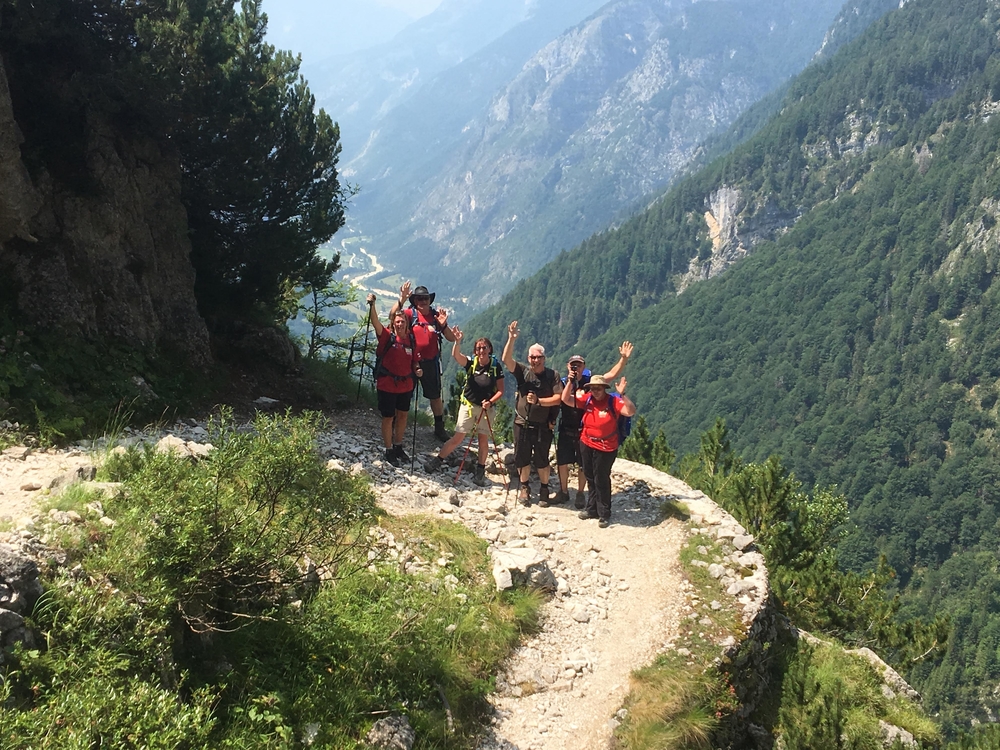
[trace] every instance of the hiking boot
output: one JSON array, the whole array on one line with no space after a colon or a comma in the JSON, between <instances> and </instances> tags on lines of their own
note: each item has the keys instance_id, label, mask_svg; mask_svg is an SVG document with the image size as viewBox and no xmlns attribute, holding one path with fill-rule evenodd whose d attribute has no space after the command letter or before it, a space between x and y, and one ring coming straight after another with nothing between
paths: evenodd
<instances>
[{"instance_id":1,"label":"hiking boot","mask_svg":"<svg viewBox=\"0 0 1000 750\"><path fill-rule=\"evenodd\" d=\"M569 496L567 492L561 489L550 502L554 505L561 505L569 501Z\"/></svg>"},{"instance_id":2,"label":"hiking boot","mask_svg":"<svg viewBox=\"0 0 1000 750\"><path fill-rule=\"evenodd\" d=\"M577 491L575 499L574 505L576 509L581 510L586 507L586 495L584 491Z\"/></svg>"},{"instance_id":3,"label":"hiking boot","mask_svg":"<svg viewBox=\"0 0 1000 750\"><path fill-rule=\"evenodd\" d=\"M403 462L392 448L390 448L385 450L385 454L384 459L390 464L395 467L401 467Z\"/></svg>"},{"instance_id":4,"label":"hiking boot","mask_svg":"<svg viewBox=\"0 0 1000 750\"><path fill-rule=\"evenodd\" d=\"M392 447L396 455L400 460L404 464L410 462L410 458L405 452L402 444Z\"/></svg>"},{"instance_id":5,"label":"hiking boot","mask_svg":"<svg viewBox=\"0 0 1000 750\"><path fill-rule=\"evenodd\" d=\"M427 473L433 473L439 471L443 464L442 459L438 456L433 456L424 463L424 468Z\"/></svg>"},{"instance_id":6,"label":"hiking boot","mask_svg":"<svg viewBox=\"0 0 1000 750\"><path fill-rule=\"evenodd\" d=\"M584 510L578 514L578 518L584 520L588 520L593 519L599 517L595 514L593 514L588 511Z\"/></svg>"},{"instance_id":7,"label":"hiking boot","mask_svg":"<svg viewBox=\"0 0 1000 750\"><path fill-rule=\"evenodd\" d=\"M543 508L549 507L549 489L547 485L542 485L540 488L539 506Z\"/></svg>"},{"instance_id":8,"label":"hiking boot","mask_svg":"<svg viewBox=\"0 0 1000 750\"><path fill-rule=\"evenodd\" d=\"M599 528L607 528L610 524L610 520L605 518L603 518L599 520L598 524Z\"/></svg>"},{"instance_id":9,"label":"hiking boot","mask_svg":"<svg viewBox=\"0 0 1000 750\"><path fill-rule=\"evenodd\" d=\"M530 498L530 491L528 485L521 485L518 496L518 502L522 505L526 507L530 506L531 503Z\"/></svg>"},{"instance_id":10,"label":"hiking boot","mask_svg":"<svg viewBox=\"0 0 1000 750\"><path fill-rule=\"evenodd\" d=\"M434 431L434 435L438 440L442 442L446 442L452 437L447 431L442 422L435 425Z\"/></svg>"},{"instance_id":11,"label":"hiking boot","mask_svg":"<svg viewBox=\"0 0 1000 750\"><path fill-rule=\"evenodd\" d=\"M486 467L484 465L476 464L474 471L473 483L478 486L482 487L487 486L490 482L487 480L485 475L486 471Z\"/></svg>"}]
</instances>

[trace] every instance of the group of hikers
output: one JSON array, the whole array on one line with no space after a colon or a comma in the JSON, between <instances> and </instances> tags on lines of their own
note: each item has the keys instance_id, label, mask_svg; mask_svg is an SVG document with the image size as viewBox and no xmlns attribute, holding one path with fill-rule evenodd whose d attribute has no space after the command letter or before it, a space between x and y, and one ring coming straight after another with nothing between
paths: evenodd
<instances>
[{"instance_id":1,"label":"group of hikers","mask_svg":"<svg viewBox=\"0 0 1000 750\"><path fill-rule=\"evenodd\" d=\"M405 282L388 315L388 329L382 325L375 307L376 295L368 294L369 318L378 339L375 370L377 398L386 461L398 467L411 460L402 447L408 414L417 381L432 408L435 437L445 444L424 465L425 471L436 472L472 433L478 437L478 450L473 482L485 487L490 438L496 423L495 405L504 395L504 368L515 378L517 395L514 422L514 468L518 477L518 501L525 506L531 505L530 472L535 467L540 483L538 506L558 505L570 502L569 467L580 466L574 504L583 519L596 518L601 528L611 524L611 471L620 443L619 418L635 415L635 404L625 395L626 379L622 374L634 347L629 341L622 342L619 361L603 375L591 374L582 355L570 356L564 378L546 365L545 347L535 342L528 348L527 365L514 360L514 348L520 333L517 320L508 324L508 336L500 360L495 357L493 344L486 336L474 340L472 358L462 353L463 331L449 324L447 311L432 307L436 294ZM445 430L442 392L441 341L452 342L452 358L467 373L454 435ZM552 498L549 494L550 465L549 454L558 420L556 459L560 491Z\"/></svg>"}]
</instances>

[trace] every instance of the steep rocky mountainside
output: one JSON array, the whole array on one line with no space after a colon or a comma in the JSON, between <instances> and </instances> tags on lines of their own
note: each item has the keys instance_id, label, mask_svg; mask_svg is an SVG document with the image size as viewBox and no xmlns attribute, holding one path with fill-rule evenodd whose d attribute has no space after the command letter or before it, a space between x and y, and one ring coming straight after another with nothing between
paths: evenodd
<instances>
[{"instance_id":1,"label":"steep rocky mountainside","mask_svg":"<svg viewBox=\"0 0 1000 750\"><path fill-rule=\"evenodd\" d=\"M55 175L42 166L29 172L22 158L23 133L18 121L25 113L19 111L16 82L9 87L6 71L0 62L0 227L0 289L3 303L13 305L18 317L32 321L41 329L63 331L67 335L112 340L142 351L164 350L181 355L195 366L204 366L209 360L208 332L196 306L185 209L182 202L178 160L149 139L128 136L109 119L93 114L80 116L79 135L83 143L81 162L66 166L71 175Z\"/></svg>"},{"instance_id":2,"label":"steep rocky mountainside","mask_svg":"<svg viewBox=\"0 0 1000 750\"><path fill-rule=\"evenodd\" d=\"M434 142L450 131L435 122L438 117L448 124L457 112L465 112L458 128L540 47L599 7L604 0L530 0L522 3L505 0L446 0L433 12L406 27L388 43L347 55L337 55L316 63L305 63L304 72L317 96L318 104L331 112L343 132L345 160L368 174L377 174L387 166L405 166L376 155L380 147L397 155L413 153L409 141L428 137ZM451 76L447 94L450 99L440 100L424 91L427 86L434 86L438 75ZM479 56L479 61L468 66L468 78L453 78L455 70L465 70L463 63ZM410 131L403 124L414 129L402 150L396 142ZM495 49L483 57L478 54L489 46ZM423 122L420 127L411 119L414 115ZM472 97L472 110L468 112L467 98Z\"/></svg>"},{"instance_id":3,"label":"steep rocky mountainside","mask_svg":"<svg viewBox=\"0 0 1000 750\"><path fill-rule=\"evenodd\" d=\"M462 125L461 140L452 146L449 160L440 169L406 174L404 180L396 170L356 173L363 192L354 212L364 234L374 234L370 249L405 272L426 274L430 263L439 267L439 289L456 297L468 297L485 277L485 297L474 295L473 306L490 301L559 252L600 229L641 196L666 184L687 164L707 135L728 125L749 106L802 68L819 49L841 3L828 0L808 7L782 0L688 3L617 0L539 50L475 117Z\"/></svg>"}]
</instances>

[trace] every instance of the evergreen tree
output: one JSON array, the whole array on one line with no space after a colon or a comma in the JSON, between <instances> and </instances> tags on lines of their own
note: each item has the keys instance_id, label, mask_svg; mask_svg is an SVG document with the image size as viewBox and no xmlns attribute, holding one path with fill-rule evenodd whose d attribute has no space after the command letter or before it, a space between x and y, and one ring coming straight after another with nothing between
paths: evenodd
<instances>
[{"instance_id":1,"label":"evergreen tree","mask_svg":"<svg viewBox=\"0 0 1000 750\"><path fill-rule=\"evenodd\" d=\"M259 0L244 0L236 13L233 0L178 1L169 12L147 15L139 26L144 52L142 63L150 76L167 69L175 76L162 107L178 116L167 120L166 132L180 153L183 172L183 197L188 209L199 304L204 314L261 315L282 322L281 292L284 282L298 283L322 273L324 262L314 251L343 225L346 193L338 181L339 129L323 110L315 111L315 100L298 72L300 59L265 42L266 22Z\"/></svg>"}]
</instances>

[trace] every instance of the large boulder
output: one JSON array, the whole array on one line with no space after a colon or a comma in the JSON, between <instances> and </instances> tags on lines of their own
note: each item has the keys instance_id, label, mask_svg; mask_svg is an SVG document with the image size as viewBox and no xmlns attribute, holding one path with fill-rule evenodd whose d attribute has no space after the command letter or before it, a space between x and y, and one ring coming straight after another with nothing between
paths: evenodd
<instances>
[{"instance_id":1,"label":"large boulder","mask_svg":"<svg viewBox=\"0 0 1000 750\"><path fill-rule=\"evenodd\" d=\"M503 590L514 587L532 587L555 593L558 587L558 583L545 558L536 549L521 546L515 547L498 547L492 551L493 565L493 574L498 590Z\"/></svg>"},{"instance_id":2,"label":"large boulder","mask_svg":"<svg viewBox=\"0 0 1000 750\"><path fill-rule=\"evenodd\" d=\"M395 715L377 720L366 737L365 741L372 750L412 750L416 737L415 733L405 716Z\"/></svg>"}]
</instances>

